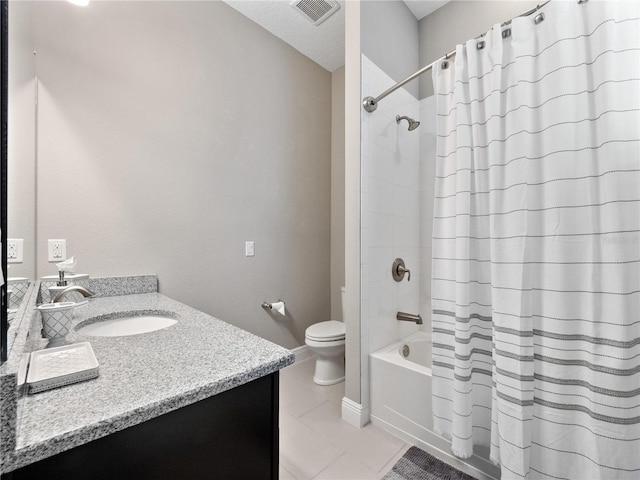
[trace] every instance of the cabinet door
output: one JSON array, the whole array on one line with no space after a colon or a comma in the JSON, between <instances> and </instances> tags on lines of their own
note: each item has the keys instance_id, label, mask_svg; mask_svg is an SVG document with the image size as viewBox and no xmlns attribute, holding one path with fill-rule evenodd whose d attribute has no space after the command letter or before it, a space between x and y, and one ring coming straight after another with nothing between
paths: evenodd
<instances>
[{"instance_id":1,"label":"cabinet door","mask_svg":"<svg viewBox=\"0 0 640 480\"><path fill-rule=\"evenodd\" d=\"M170 479L273 480L278 478L278 372L230 390L56 455L2 476L2 480L42 479L87 480L155 480Z\"/></svg>"}]
</instances>

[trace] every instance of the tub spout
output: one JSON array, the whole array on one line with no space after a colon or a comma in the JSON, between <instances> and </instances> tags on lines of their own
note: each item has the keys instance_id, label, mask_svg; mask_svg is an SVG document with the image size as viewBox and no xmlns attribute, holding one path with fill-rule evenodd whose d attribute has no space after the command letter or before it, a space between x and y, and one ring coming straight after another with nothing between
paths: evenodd
<instances>
[{"instance_id":1,"label":"tub spout","mask_svg":"<svg viewBox=\"0 0 640 480\"><path fill-rule=\"evenodd\" d=\"M396 319L400 321L407 321L414 322L419 325L422 325L423 323L421 315L417 315L404 312L397 312Z\"/></svg>"}]
</instances>

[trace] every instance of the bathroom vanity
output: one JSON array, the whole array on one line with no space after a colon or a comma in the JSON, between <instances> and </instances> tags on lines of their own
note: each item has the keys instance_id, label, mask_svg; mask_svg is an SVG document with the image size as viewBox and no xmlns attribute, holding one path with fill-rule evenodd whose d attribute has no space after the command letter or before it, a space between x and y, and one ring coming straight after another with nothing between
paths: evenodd
<instances>
[{"instance_id":1,"label":"bathroom vanity","mask_svg":"<svg viewBox=\"0 0 640 480\"><path fill-rule=\"evenodd\" d=\"M70 343L89 341L100 364L98 378L41 393L15 398L15 420L12 428L4 410L10 395L3 395L2 448L2 479L60 478L69 479L275 479L278 475L278 371L293 362L293 356L288 350L155 292L122 295L120 290L94 286L99 296L75 311L75 325L116 312L170 312L179 321L170 327L139 335L111 337L91 337L79 335L75 330L67 336ZM39 317L35 314L30 336L37 337Z\"/></svg>"}]
</instances>

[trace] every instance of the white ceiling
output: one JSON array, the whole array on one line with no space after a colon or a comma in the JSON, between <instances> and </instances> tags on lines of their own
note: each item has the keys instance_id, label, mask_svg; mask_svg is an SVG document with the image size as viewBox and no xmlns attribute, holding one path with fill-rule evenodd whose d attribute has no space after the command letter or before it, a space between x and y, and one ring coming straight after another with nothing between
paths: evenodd
<instances>
[{"instance_id":1,"label":"white ceiling","mask_svg":"<svg viewBox=\"0 0 640 480\"><path fill-rule=\"evenodd\" d=\"M344 65L345 32L344 1L337 1L342 7L319 26L315 26L290 6L290 1L284 0L225 0L226 3L326 69L332 72Z\"/></svg>"},{"instance_id":2,"label":"white ceiling","mask_svg":"<svg viewBox=\"0 0 640 480\"><path fill-rule=\"evenodd\" d=\"M404 0L405 3L415 16L417 20L420 20L426 16L450 1L451 0L442 0L438 1L434 0Z\"/></svg>"},{"instance_id":3,"label":"white ceiling","mask_svg":"<svg viewBox=\"0 0 640 480\"><path fill-rule=\"evenodd\" d=\"M290 5L290 0L223 0L229 5L273 34L327 70L332 72L344 65L345 31L344 0L338 0L341 8L319 26L315 26L296 11ZM418 20L429 14L449 1L423 0L403 0Z\"/></svg>"}]
</instances>

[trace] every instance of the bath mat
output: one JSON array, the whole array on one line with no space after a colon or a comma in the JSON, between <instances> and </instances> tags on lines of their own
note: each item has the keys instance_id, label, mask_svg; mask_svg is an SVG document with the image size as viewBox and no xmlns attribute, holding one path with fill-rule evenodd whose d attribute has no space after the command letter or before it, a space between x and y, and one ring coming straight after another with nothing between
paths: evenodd
<instances>
[{"instance_id":1,"label":"bath mat","mask_svg":"<svg viewBox=\"0 0 640 480\"><path fill-rule=\"evenodd\" d=\"M384 476L382 480L475 480L473 477L460 471L414 446L413 445L393 467L391 471Z\"/></svg>"}]
</instances>

